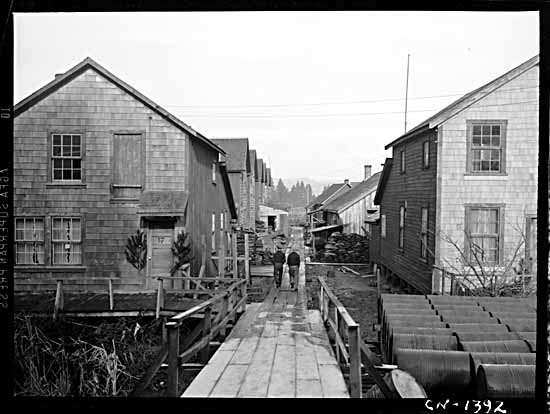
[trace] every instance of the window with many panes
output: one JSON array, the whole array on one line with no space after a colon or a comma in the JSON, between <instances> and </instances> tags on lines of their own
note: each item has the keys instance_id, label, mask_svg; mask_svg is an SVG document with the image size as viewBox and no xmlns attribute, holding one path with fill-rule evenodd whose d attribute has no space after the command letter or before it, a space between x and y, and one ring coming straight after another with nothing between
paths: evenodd
<instances>
[{"instance_id":1,"label":"window with many panes","mask_svg":"<svg viewBox=\"0 0 550 414\"><path fill-rule=\"evenodd\" d=\"M403 149L400 153L400 173L405 173L405 152Z\"/></svg>"},{"instance_id":2,"label":"window with many panes","mask_svg":"<svg viewBox=\"0 0 550 414\"><path fill-rule=\"evenodd\" d=\"M429 166L429 141L425 141L423 144L422 150L423 168L428 168Z\"/></svg>"},{"instance_id":3,"label":"window with many panes","mask_svg":"<svg viewBox=\"0 0 550 414\"><path fill-rule=\"evenodd\" d=\"M405 212L405 208L402 204L402 206L400 206L399 223L399 236L398 240L399 248L403 250L404 246L404 226Z\"/></svg>"},{"instance_id":4,"label":"window with many panes","mask_svg":"<svg viewBox=\"0 0 550 414\"><path fill-rule=\"evenodd\" d=\"M502 242L501 237L501 207L469 206L466 209L466 239L467 253L470 263L475 264L494 265L499 263L500 251Z\"/></svg>"},{"instance_id":5,"label":"window with many panes","mask_svg":"<svg viewBox=\"0 0 550 414\"><path fill-rule=\"evenodd\" d=\"M81 247L82 243L81 234L81 222L80 218L70 217L52 217L52 265L74 265L82 263L82 256Z\"/></svg>"},{"instance_id":6,"label":"window with many panes","mask_svg":"<svg viewBox=\"0 0 550 414\"><path fill-rule=\"evenodd\" d=\"M496 174L505 172L505 151L506 129L506 121L468 121L468 164L467 169L469 173L478 174Z\"/></svg>"},{"instance_id":7,"label":"window with many panes","mask_svg":"<svg viewBox=\"0 0 550 414\"><path fill-rule=\"evenodd\" d=\"M82 140L80 134L52 134L52 181L82 181Z\"/></svg>"},{"instance_id":8,"label":"window with many panes","mask_svg":"<svg viewBox=\"0 0 550 414\"><path fill-rule=\"evenodd\" d=\"M421 210L421 229L420 233L421 241L421 248L420 255L422 259L427 259L427 255L428 247L427 249L428 235L428 208L424 206Z\"/></svg>"},{"instance_id":9,"label":"window with many panes","mask_svg":"<svg viewBox=\"0 0 550 414\"><path fill-rule=\"evenodd\" d=\"M19 265L22 264L34 265L45 264L44 246L44 218L27 218L15 218L15 263Z\"/></svg>"}]
</instances>

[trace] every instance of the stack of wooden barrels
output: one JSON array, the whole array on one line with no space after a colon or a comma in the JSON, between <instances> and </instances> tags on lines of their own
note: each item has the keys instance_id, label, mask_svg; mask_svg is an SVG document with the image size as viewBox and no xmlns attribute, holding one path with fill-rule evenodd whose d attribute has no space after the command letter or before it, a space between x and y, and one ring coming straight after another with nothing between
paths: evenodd
<instances>
[{"instance_id":1,"label":"stack of wooden barrels","mask_svg":"<svg viewBox=\"0 0 550 414\"><path fill-rule=\"evenodd\" d=\"M492 398L521 397L533 397L535 386L535 344L536 310L532 301L519 298L497 298L427 295L402 295L382 294L379 301L380 343L383 356L388 363L396 364L398 368L411 374L424 388L429 398L441 396Z\"/></svg>"}]
</instances>

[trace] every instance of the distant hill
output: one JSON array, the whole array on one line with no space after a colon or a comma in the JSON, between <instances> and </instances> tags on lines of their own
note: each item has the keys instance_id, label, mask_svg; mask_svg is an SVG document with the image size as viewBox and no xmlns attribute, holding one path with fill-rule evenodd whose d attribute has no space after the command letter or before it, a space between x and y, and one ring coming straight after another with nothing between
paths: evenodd
<instances>
[{"instance_id":1,"label":"distant hill","mask_svg":"<svg viewBox=\"0 0 550 414\"><path fill-rule=\"evenodd\" d=\"M334 181L322 180L316 180L305 177L300 177L298 178L282 178L283 183L289 188L290 188L298 182L303 181L305 185L309 184L311 186L312 190L315 195L319 195L322 191L324 187L330 184L334 183ZM278 182L279 178L272 180L275 184Z\"/></svg>"}]
</instances>

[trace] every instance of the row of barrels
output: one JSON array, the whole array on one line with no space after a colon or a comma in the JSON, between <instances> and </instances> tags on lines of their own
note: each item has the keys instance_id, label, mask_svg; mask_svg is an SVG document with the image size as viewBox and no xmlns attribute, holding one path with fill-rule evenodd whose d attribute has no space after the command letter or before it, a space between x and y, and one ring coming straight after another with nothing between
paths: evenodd
<instances>
[{"instance_id":1,"label":"row of barrels","mask_svg":"<svg viewBox=\"0 0 550 414\"><path fill-rule=\"evenodd\" d=\"M405 295L382 295L379 304L379 316L381 324L381 345L383 356L387 362L397 364L400 369L410 373L424 386L429 397L437 396L438 392L451 390L458 395L475 395L488 398L523 396L530 396L534 391L534 373L536 345L536 309L533 302L519 298L501 298Z\"/></svg>"}]
</instances>

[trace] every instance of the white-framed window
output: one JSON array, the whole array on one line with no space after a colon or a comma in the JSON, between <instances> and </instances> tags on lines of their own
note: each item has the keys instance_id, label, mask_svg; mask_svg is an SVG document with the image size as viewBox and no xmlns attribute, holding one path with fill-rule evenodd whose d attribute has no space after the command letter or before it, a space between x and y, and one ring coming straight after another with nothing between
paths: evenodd
<instances>
[{"instance_id":1,"label":"white-framed window","mask_svg":"<svg viewBox=\"0 0 550 414\"><path fill-rule=\"evenodd\" d=\"M500 261L500 256L502 244L502 208L499 206L483 206L466 206L466 241L468 260L475 265L479 264L488 265L498 265Z\"/></svg>"},{"instance_id":2,"label":"white-framed window","mask_svg":"<svg viewBox=\"0 0 550 414\"><path fill-rule=\"evenodd\" d=\"M422 163L423 168L429 168L429 153L430 145L429 141L424 141L426 142L423 142L422 153L423 165Z\"/></svg>"},{"instance_id":3,"label":"white-framed window","mask_svg":"<svg viewBox=\"0 0 550 414\"><path fill-rule=\"evenodd\" d=\"M381 215L381 236L382 238L386 238L386 215Z\"/></svg>"},{"instance_id":4,"label":"white-framed window","mask_svg":"<svg viewBox=\"0 0 550 414\"><path fill-rule=\"evenodd\" d=\"M35 217L27 217L23 218L15 218L15 264L20 265L40 265L45 263L45 253L44 249L45 245L44 240L44 219Z\"/></svg>"},{"instance_id":5,"label":"white-framed window","mask_svg":"<svg viewBox=\"0 0 550 414\"><path fill-rule=\"evenodd\" d=\"M468 149L467 172L474 174L499 174L505 172L505 153L506 131L507 121L468 121L467 133L468 137L467 145Z\"/></svg>"},{"instance_id":6,"label":"white-framed window","mask_svg":"<svg viewBox=\"0 0 550 414\"><path fill-rule=\"evenodd\" d=\"M77 217L52 217L52 265L76 265L82 263L82 253L81 249L82 245L81 230L81 219Z\"/></svg>"},{"instance_id":7,"label":"white-framed window","mask_svg":"<svg viewBox=\"0 0 550 414\"><path fill-rule=\"evenodd\" d=\"M399 221L399 228L398 243L399 249L403 250L404 248L404 228L405 210L405 206L401 204L400 208Z\"/></svg>"},{"instance_id":8,"label":"white-framed window","mask_svg":"<svg viewBox=\"0 0 550 414\"><path fill-rule=\"evenodd\" d=\"M52 176L52 181L76 181L80 182L82 179L82 136L79 134L52 134L52 150L51 154Z\"/></svg>"},{"instance_id":9,"label":"white-framed window","mask_svg":"<svg viewBox=\"0 0 550 414\"><path fill-rule=\"evenodd\" d=\"M212 182L215 183L216 183L217 167L217 163L214 161L212 164Z\"/></svg>"},{"instance_id":10,"label":"white-framed window","mask_svg":"<svg viewBox=\"0 0 550 414\"><path fill-rule=\"evenodd\" d=\"M427 254L428 250L427 246L428 240L428 207L421 207L421 228L420 232L421 242L421 248L420 255L422 259L427 259Z\"/></svg>"}]
</instances>

